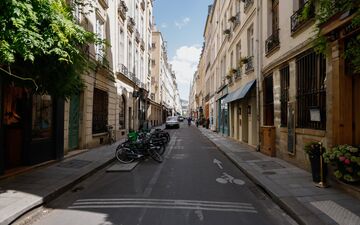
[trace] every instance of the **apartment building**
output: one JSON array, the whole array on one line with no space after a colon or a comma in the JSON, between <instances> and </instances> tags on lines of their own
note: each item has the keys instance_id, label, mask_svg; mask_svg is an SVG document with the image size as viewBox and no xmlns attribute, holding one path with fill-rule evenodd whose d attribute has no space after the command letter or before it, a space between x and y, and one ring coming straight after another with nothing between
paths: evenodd
<instances>
[{"instance_id":1,"label":"apartment building","mask_svg":"<svg viewBox=\"0 0 360 225\"><path fill-rule=\"evenodd\" d=\"M154 119L160 124L165 122L167 116L176 115L180 107L180 101L178 89L176 80L176 76L172 69L171 63L169 65L168 59L166 42L163 37L161 32L154 26L152 32L152 37L151 68L151 98L154 103L153 105L154 111L153 115L156 115Z\"/></svg>"},{"instance_id":2,"label":"apartment building","mask_svg":"<svg viewBox=\"0 0 360 225\"><path fill-rule=\"evenodd\" d=\"M65 105L64 146L64 150L90 148L107 142L107 125L111 125L115 131L116 139L125 136L129 130L138 129L147 125L147 99L150 88L150 52L152 17L152 1L138 0L119 0L115 1L101 0L96 0L95 9L86 14L76 14L77 22L90 31L95 33L109 44L100 44L93 46L87 46L89 56L97 65L93 71L83 75L86 88L80 95L72 97Z\"/></svg>"},{"instance_id":3,"label":"apartment building","mask_svg":"<svg viewBox=\"0 0 360 225\"><path fill-rule=\"evenodd\" d=\"M210 123L210 128L238 140L253 146L258 146L258 132L256 86L256 79L260 69L254 66L258 56L256 52L255 38L258 32L256 29L258 22L257 3L253 1L229 1L223 2L214 0L213 5L209 6L209 11L204 32L205 43L199 66L204 75L205 91L204 97L205 117Z\"/></svg>"}]
</instances>

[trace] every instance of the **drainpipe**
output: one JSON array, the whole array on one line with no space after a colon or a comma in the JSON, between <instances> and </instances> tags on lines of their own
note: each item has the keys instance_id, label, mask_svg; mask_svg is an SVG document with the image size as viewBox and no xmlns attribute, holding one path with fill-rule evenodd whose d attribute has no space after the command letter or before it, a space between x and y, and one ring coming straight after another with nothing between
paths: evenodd
<instances>
[{"instance_id":1,"label":"drainpipe","mask_svg":"<svg viewBox=\"0 0 360 225\"><path fill-rule=\"evenodd\" d=\"M258 151L260 151L261 137L260 133L261 123L260 119L261 119L260 97L261 74L262 62L263 53L262 43L262 17L261 13L262 7L262 0L257 0L256 11L257 27L256 25L257 31L257 50L258 50L256 66L256 80L257 78L256 86L257 116L258 141L257 150Z\"/></svg>"}]
</instances>

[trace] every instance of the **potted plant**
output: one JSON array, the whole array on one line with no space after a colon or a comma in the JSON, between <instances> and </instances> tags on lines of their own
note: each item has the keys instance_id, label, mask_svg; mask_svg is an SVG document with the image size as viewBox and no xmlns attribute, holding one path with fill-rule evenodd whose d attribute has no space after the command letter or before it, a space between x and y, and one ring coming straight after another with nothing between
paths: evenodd
<instances>
[{"instance_id":1,"label":"potted plant","mask_svg":"<svg viewBox=\"0 0 360 225\"><path fill-rule=\"evenodd\" d=\"M310 162L311 166L312 176L313 181L317 183L321 181L321 176L320 159L323 160L323 171L322 169L323 175L322 173L324 181L325 180L327 173L327 167L325 163L324 164L324 160L321 156L325 151L325 149L320 142L317 142L313 141L308 143L303 147L305 152L309 157Z\"/></svg>"},{"instance_id":2,"label":"potted plant","mask_svg":"<svg viewBox=\"0 0 360 225\"><path fill-rule=\"evenodd\" d=\"M240 62L243 64L247 64L249 62L249 58L248 57L245 57L241 58Z\"/></svg>"},{"instance_id":3,"label":"potted plant","mask_svg":"<svg viewBox=\"0 0 360 225\"><path fill-rule=\"evenodd\" d=\"M323 154L325 162L329 163L334 166L335 170L334 169L334 174L336 178L346 182L353 182L360 181L360 153L359 148L349 145L340 145L335 147Z\"/></svg>"}]
</instances>

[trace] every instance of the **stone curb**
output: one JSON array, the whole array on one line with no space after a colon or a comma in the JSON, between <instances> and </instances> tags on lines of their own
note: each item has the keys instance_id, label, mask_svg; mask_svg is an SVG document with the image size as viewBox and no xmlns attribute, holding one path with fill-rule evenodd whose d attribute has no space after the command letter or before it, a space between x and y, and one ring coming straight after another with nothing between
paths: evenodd
<instances>
[{"instance_id":1,"label":"stone curb","mask_svg":"<svg viewBox=\"0 0 360 225\"><path fill-rule=\"evenodd\" d=\"M69 190L77 184L89 177L98 171L104 168L110 164L115 161L115 156L104 162L100 163L94 168L89 170L84 173L79 175L80 176L75 179L71 180L69 183L65 184L57 189L53 191L45 196L39 197L39 200L36 201L23 208L21 211L15 213L6 219L2 221L0 221L0 225L7 225L12 223L18 219L22 216L34 209L39 207L49 202Z\"/></svg>"},{"instance_id":2,"label":"stone curb","mask_svg":"<svg viewBox=\"0 0 360 225\"><path fill-rule=\"evenodd\" d=\"M245 169L232 155L222 148L227 148L221 145L216 143L207 137L211 142L215 144L218 149L230 160L253 182L258 186L273 199L273 201L289 215L299 224L304 225L321 225L326 224L313 213L299 201L294 197L286 197L282 198L278 196L266 185L261 182L262 181L250 172ZM272 185L280 189L281 187L273 183ZM298 214L299 211L302 211L301 215Z\"/></svg>"}]
</instances>

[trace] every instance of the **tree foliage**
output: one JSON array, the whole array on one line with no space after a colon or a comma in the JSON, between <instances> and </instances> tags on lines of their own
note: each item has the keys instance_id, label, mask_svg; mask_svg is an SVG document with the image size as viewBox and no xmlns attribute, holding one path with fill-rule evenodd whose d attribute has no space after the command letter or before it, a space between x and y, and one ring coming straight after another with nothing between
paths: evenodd
<instances>
[{"instance_id":1,"label":"tree foliage","mask_svg":"<svg viewBox=\"0 0 360 225\"><path fill-rule=\"evenodd\" d=\"M360 26L360 10L359 6L360 4L360 0L310 0L314 3L318 4L318 8L316 16L317 22L317 37L315 43L315 48L318 52L322 53L326 53L328 48L329 42L326 37L322 36L320 30L320 26L331 18L334 14L341 12L347 12L350 14L354 15L354 16L350 24L355 28ZM348 42L350 43L345 47L345 57L350 63L356 73L360 73L360 35L358 35Z\"/></svg>"},{"instance_id":2,"label":"tree foliage","mask_svg":"<svg viewBox=\"0 0 360 225\"><path fill-rule=\"evenodd\" d=\"M75 23L71 9L63 0L0 0L0 67L7 70L11 67L11 72L21 76L33 78L39 86L39 92L61 97L68 97L80 91L84 86L81 76L87 69L90 62L86 56L82 47L87 44L97 41L95 34L87 31L82 27Z\"/></svg>"}]
</instances>

